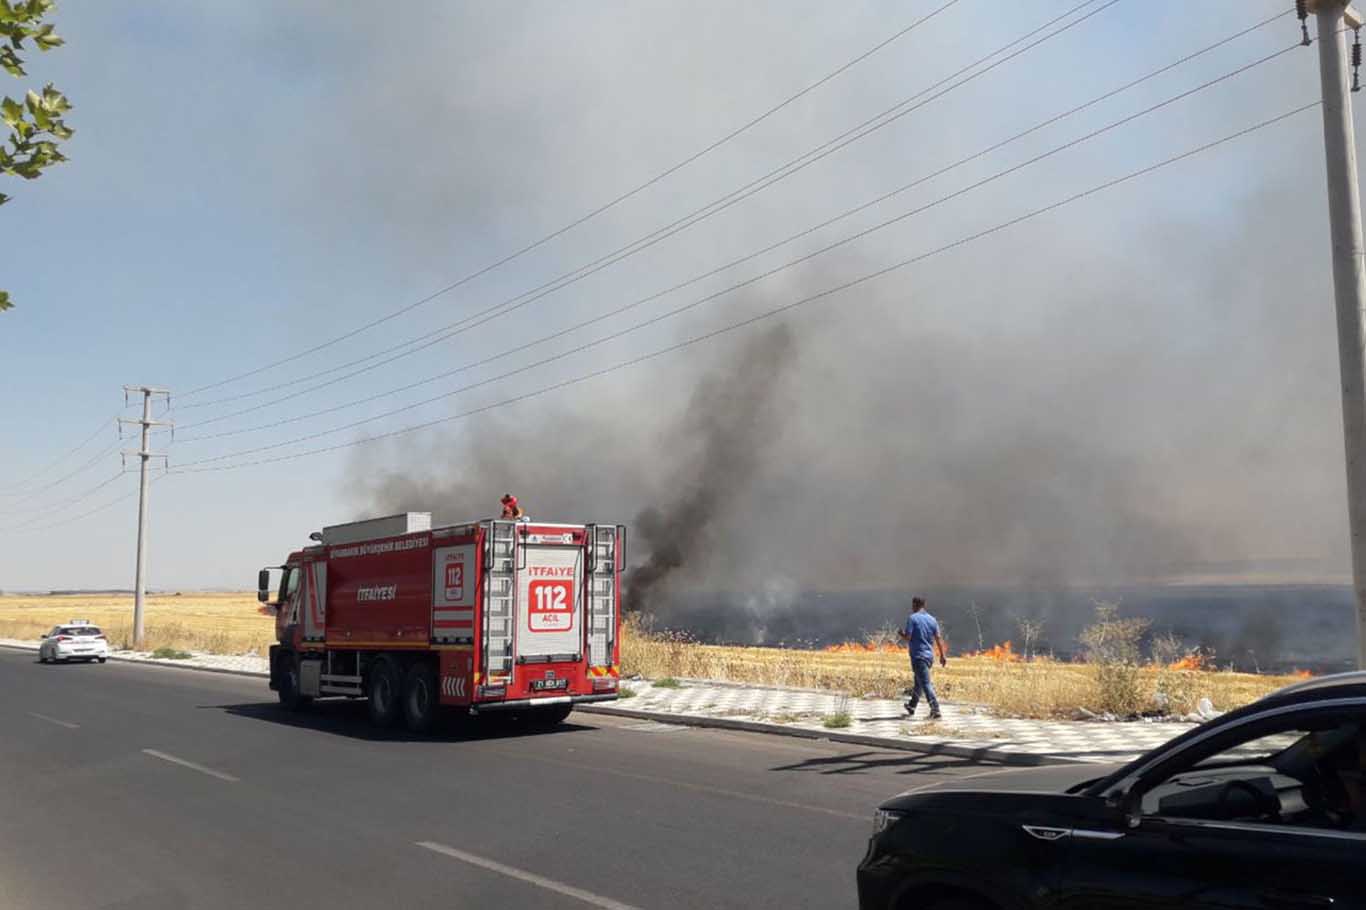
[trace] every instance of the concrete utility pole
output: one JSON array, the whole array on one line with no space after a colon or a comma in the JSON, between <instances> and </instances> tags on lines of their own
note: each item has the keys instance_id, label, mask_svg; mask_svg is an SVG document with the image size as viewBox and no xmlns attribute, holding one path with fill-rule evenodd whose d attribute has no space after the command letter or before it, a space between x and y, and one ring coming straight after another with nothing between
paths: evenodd
<instances>
[{"instance_id":1,"label":"concrete utility pole","mask_svg":"<svg viewBox=\"0 0 1366 910\"><path fill-rule=\"evenodd\" d=\"M1348 508L1356 611L1358 668L1366 669L1366 274L1355 142L1350 95L1351 87L1345 30L1362 26L1362 19L1346 0L1308 0L1307 11L1316 14L1317 24L1333 273L1340 361L1347 478Z\"/></svg>"},{"instance_id":2,"label":"concrete utility pole","mask_svg":"<svg viewBox=\"0 0 1366 910\"><path fill-rule=\"evenodd\" d=\"M152 426L173 426L173 422L153 420L151 416L151 404L154 396L164 396L169 403L169 390L143 386L124 386L125 402L129 393L140 393L143 397L142 419L120 418L120 422L141 425L140 448L137 452L124 451L124 456L137 455L140 459L140 477L135 582L134 625L133 632L134 648L141 649L144 644L144 608L146 555L147 551L146 536L148 509L148 461L154 457L166 458L164 454L154 453L149 450L149 431Z\"/></svg>"}]
</instances>

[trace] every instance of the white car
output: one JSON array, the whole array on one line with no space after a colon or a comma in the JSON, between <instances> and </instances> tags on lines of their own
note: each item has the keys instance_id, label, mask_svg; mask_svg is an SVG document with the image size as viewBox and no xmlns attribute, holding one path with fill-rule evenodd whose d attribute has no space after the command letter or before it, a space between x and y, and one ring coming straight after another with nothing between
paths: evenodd
<instances>
[{"instance_id":1,"label":"white car","mask_svg":"<svg viewBox=\"0 0 1366 910\"><path fill-rule=\"evenodd\" d=\"M109 651L108 643L101 629L86 622L74 621L68 624L54 627L44 638L39 650L39 662L45 663L50 661L54 663L78 659L86 661L97 660L102 664L107 660Z\"/></svg>"}]
</instances>

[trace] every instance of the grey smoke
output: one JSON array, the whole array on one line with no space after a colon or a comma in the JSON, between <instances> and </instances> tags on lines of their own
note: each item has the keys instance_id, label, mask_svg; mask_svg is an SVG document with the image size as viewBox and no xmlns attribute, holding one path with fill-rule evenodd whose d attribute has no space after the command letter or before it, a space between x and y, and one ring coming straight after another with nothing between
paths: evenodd
<instances>
[{"instance_id":1,"label":"grey smoke","mask_svg":"<svg viewBox=\"0 0 1366 910\"><path fill-rule=\"evenodd\" d=\"M1133 246L1129 261L1037 236L1029 249L999 249L989 271L963 271L922 290L914 273L863 288L796 315L783 331L730 339L458 424L450 432L359 449L350 484L357 513L423 508L454 521L491 514L503 489L515 491L534 516L565 520L640 521L632 530L663 568L674 549L688 557L670 586L752 593L778 581L800 591L995 584L1033 587L1120 584L1197 572L1213 560L1234 567L1269 557L1303 557L1321 570L1334 568L1343 557L1339 434L1330 319L1299 304L1301 265L1263 215L1304 204L1288 193L1267 192L1249 201L1250 220L1241 237L1212 251L1199 241L1200 226L1175 224ZM708 318L728 320L834 283L871 265L853 259L831 269L803 271ZM1064 275L1034 263L1064 261L1069 250L1088 266ZM1265 266L1255 280L1244 273L1246 256Z\"/></svg>"},{"instance_id":2,"label":"grey smoke","mask_svg":"<svg viewBox=\"0 0 1366 910\"><path fill-rule=\"evenodd\" d=\"M776 407L775 394L793 364L795 343L793 333L781 322L751 339L738 353L736 361L724 372L707 375L699 383L678 425L677 444L693 451L681 471L673 476L673 485L665 502L645 506L636 517L635 532L649 556L628 573L625 590L627 610L640 611L649 607L654 596L667 590L673 576L711 551L724 549L724 543L714 539L716 517L736 503L770 455L785 420Z\"/></svg>"},{"instance_id":3,"label":"grey smoke","mask_svg":"<svg viewBox=\"0 0 1366 910\"><path fill-rule=\"evenodd\" d=\"M1240 226L1216 245L1198 219L1135 235L1122 255L1103 244L1022 231L1029 244L990 246L989 269L965 253L948 268L902 274L795 313L781 334L744 334L457 425L448 434L359 450L348 482L358 514L421 507L453 522L491 514L503 489L515 490L535 517L631 523L633 581L655 591L647 608L672 625L719 629L748 640L818 638L801 627L843 628L849 636L876 625L876 617L819 615L795 624L780 619L804 592L937 590L941 610L952 610L953 588L998 586L1033 591L1092 590L1204 575L1245 576L1266 565L1302 565L1316 580L1341 570L1344 560L1341 455L1331 311L1325 299L1306 297L1307 267L1283 239L1282 222L1304 222L1312 203L1291 188L1271 186L1242 201ZM820 269L797 270L755 294L702 313L679 334L728 321L869 271L877 262L853 257ZM1245 635L1220 633L1225 648L1273 648L1275 636L1256 618ZM783 356L772 374L758 368L765 343ZM1193 617L1187 637L1201 639L1200 617ZM1053 610L1046 597L1034 608L1047 619ZM1335 605L1334 623L1351 617Z\"/></svg>"}]
</instances>

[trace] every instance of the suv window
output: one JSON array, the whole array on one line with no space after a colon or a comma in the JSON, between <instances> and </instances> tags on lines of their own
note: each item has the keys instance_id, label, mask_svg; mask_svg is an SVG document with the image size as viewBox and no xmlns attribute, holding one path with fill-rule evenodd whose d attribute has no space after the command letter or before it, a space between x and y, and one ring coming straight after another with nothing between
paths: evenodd
<instances>
[{"instance_id":1,"label":"suv window","mask_svg":"<svg viewBox=\"0 0 1366 910\"><path fill-rule=\"evenodd\" d=\"M1266 722L1253 724L1190 750L1192 754L1144 791L1141 802L1142 814L1164 818L1253 823L1331 829L1366 833L1366 707L1328 712L1307 711Z\"/></svg>"}]
</instances>

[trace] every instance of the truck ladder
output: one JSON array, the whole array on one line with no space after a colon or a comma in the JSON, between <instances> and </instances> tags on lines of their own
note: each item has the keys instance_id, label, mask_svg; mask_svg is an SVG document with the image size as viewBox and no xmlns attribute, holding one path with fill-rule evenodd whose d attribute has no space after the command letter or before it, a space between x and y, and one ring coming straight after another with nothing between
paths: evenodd
<instances>
[{"instance_id":1,"label":"truck ladder","mask_svg":"<svg viewBox=\"0 0 1366 910\"><path fill-rule=\"evenodd\" d=\"M484 672L486 676L507 676L511 674L513 663L513 637L515 633L515 622L517 523L493 520L488 526L488 548L486 553L483 625Z\"/></svg>"},{"instance_id":2,"label":"truck ladder","mask_svg":"<svg viewBox=\"0 0 1366 910\"><path fill-rule=\"evenodd\" d=\"M618 530L616 526L589 525L587 529L589 541L588 592L588 667L610 667L612 662L615 622L615 596Z\"/></svg>"}]
</instances>

